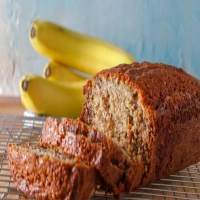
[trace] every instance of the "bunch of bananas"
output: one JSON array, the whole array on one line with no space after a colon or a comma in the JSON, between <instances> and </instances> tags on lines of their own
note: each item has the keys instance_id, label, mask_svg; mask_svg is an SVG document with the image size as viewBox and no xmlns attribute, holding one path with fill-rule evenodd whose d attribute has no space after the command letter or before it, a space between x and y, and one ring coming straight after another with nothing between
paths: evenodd
<instances>
[{"instance_id":1,"label":"bunch of bananas","mask_svg":"<svg viewBox=\"0 0 200 200\"><path fill-rule=\"evenodd\" d=\"M43 76L39 76L34 74L27 74L23 77L21 79L19 84L22 104L23 104L25 108L39 115L48 115L58 117L68 117L75 118L79 116L80 114L84 97L82 93L82 88L91 77L98 72L104 69L110 68L122 63L130 63L136 61L134 57L124 50L111 44L99 39L86 35L75 32L52 22L41 20L35 20L30 28L29 37L30 43L37 52L50 59L49 63L44 68Z\"/></svg>"}]
</instances>

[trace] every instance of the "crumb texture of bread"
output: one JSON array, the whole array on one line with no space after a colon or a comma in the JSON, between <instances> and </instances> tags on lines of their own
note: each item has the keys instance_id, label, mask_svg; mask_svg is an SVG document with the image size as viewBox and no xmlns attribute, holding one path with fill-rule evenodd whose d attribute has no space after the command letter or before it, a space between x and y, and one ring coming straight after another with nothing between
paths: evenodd
<instances>
[{"instance_id":1,"label":"crumb texture of bread","mask_svg":"<svg viewBox=\"0 0 200 200\"><path fill-rule=\"evenodd\" d=\"M107 190L112 191L116 195L124 191L129 192L133 185L137 185L136 183L140 181L142 174L141 169L141 165L140 167L130 160L129 156L114 142L104 134L88 126L79 120L80 119L75 120L64 118L60 122L54 118L47 118L42 131L42 135L40 139L40 145L46 147L58 148L60 152L66 155L75 157L79 158L95 168L99 172L100 178L103 182L103 187L107 187Z\"/></svg>"},{"instance_id":2,"label":"crumb texture of bread","mask_svg":"<svg viewBox=\"0 0 200 200\"><path fill-rule=\"evenodd\" d=\"M120 193L133 191L174 173L200 161L200 81L179 68L166 64L145 62L139 63L135 62L131 64L122 64L110 69L103 70L95 75L83 88L83 93L86 97L80 117L76 119L63 118L59 120L51 117L47 118L43 128L39 146L8 144L7 151L8 162L16 187L27 195L37 199L55 199L82 200L89 199L99 184L108 192L113 192L115 197L119 198Z\"/></svg>"},{"instance_id":3,"label":"crumb texture of bread","mask_svg":"<svg viewBox=\"0 0 200 200\"><path fill-rule=\"evenodd\" d=\"M91 167L85 164L68 157L57 152L51 150L47 150L41 147L36 146L13 144L9 143L7 149L7 154L10 170L17 188L19 190L23 192L30 197L41 200L50 200L48 199L57 200L65 199L70 200L87 200L93 195L96 188L97 180L96 171Z\"/></svg>"},{"instance_id":4,"label":"crumb texture of bread","mask_svg":"<svg viewBox=\"0 0 200 200\"><path fill-rule=\"evenodd\" d=\"M139 161L143 166L143 176L140 185L146 185L178 171L200 160L200 82L179 68L161 63L157 63L141 62L143 63L122 64L114 68L101 71L88 81L82 92L86 97L80 118L82 121L104 133L115 142L129 155L132 160Z\"/></svg>"}]
</instances>

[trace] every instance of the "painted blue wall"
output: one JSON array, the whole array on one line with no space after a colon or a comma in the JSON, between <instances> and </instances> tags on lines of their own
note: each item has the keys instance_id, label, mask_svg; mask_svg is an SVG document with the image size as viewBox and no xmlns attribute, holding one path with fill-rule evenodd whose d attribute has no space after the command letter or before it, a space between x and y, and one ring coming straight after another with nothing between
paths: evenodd
<instances>
[{"instance_id":1,"label":"painted blue wall","mask_svg":"<svg viewBox=\"0 0 200 200\"><path fill-rule=\"evenodd\" d=\"M16 24L16 18L18 18L18 30L10 34L14 42L13 47L17 53L20 48L21 56L13 55L12 59L16 60L16 66L18 63L21 73L32 72L42 74L43 67L47 60L35 52L32 48L28 40L28 31L33 20L40 18L50 20L82 33L85 33L108 41L125 49L135 56L139 62L146 60L153 62L162 62L178 66L184 69L189 73L200 79L200 0L109 0L59 0L61 1L49 0L37 1L31 0L27 1L19 0L18 1L7 0L3 7L7 9L4 13L4 17L8 20L12 19ZM16 30L14 26L12 30Z\"/></svg>"},{"instance_id":2,"label":"painted blue wall","mask_svg":"<svg viewBox=\"0 0 200 200\"><path fill-rule=\"evenodd\" d=\"M200 78L200 1L198 0L134 0L103 0L99 1L85 0L77 0L73 1L63 1L53 8L50 7L44 12L44 8L47 2L44 0L37 14L43 18L44 18L53 20L80 32L86 33L106 40L124 48L134 55L139 62L146 60L154 62L164 62L181 67ZM61 16L56 18L54 15L58 15L61 14ZM53 4L51 0L50 6L51 5Z\"/></svg>"}]
</instances>

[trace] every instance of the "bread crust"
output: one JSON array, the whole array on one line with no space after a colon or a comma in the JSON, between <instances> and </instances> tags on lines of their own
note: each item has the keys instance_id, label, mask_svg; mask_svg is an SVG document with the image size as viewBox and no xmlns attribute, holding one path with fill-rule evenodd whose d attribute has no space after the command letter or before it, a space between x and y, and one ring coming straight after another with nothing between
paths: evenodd
<instances>
[{"instance_id":1,"label":"bread crust","mask_svg":"<svg viewBox=\"0 0 200 200\"><path fill-rule=\"evenodd\" d=\"M84 104L80 119L90 126L92 123L92 112L88 109L87 104L90 99L90 94L93 83L99 78L103 78L106 82L109 78L116 79L130 87L134 87L142 99L142 105L148 114L149 120L151 125L149 133L149 144L151 155L149 164L150 168L141 181L140 187L146 185L178 171L200 160L200 82L198 80L179 68L161 63L155 63L143 62L141 63L123 64L111 69L105 70L97 74L89 81L87 83L82 92L86 95L86 100Z\"/></svg>"},{"instance_id":2,"label":"bread crust","mask_svg":"<svg viewBox=\"0 0 200 200\"><path fill-rule=\"evenodd\" d=\"M96 130L89 127L78 119L74 120L66 118L63 118L60 123L57 119L51 118L47 118L45 123L43 127L42 135L40 139L40 145L47 147L54 147L59 148L60 152L61 152L67 155L74 156L83 160L87 162L98 170L100 177L103 181L103 187L106 187L106 189L112 191L117 197L122 191L129 192L131 188L137 186L140 181L141 177L141 166L135 164L131 162L128 157L112 140L108 138L102 133Z\"/></svg>"},{"instance_id":3,"label":"bread crust","mask_svg":"<svg viewBox=\"0 0 200 200\"><path fill-rule=\"evenodd\" d=\"M17 189L23 192L27 195L34 198L43 200L54 199L81 200L85 200L89 199L96 189L97 179L96 173L95 169L82 163L72 159L72 160L67 162L50 156L49 153L43 156L39 156L34 152L29 149L29 145L24 146L13 144L8 144L7 149L7 156L10 169L13 178L16 185Z\"/></svg>"}]
</instances>

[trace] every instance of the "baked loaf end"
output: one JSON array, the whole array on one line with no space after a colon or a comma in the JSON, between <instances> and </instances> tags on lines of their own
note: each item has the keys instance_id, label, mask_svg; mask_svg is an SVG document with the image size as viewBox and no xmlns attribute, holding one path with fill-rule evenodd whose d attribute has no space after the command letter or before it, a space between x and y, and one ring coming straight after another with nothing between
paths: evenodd
<instances>
[{"instance_id":1,"label":"baked loaf end","mask_svg":"<svg viewBox=\"0 0 200 200\"><path fill-rule=\"evenodd\" d=\"M75 159L70 158L57 152L36 146L23 145L17 144L8 144L7 149L7 154L10 170L17 188L23 192L27 195L37 199L47 200L51 199L55 199L82 200L86 200L90 198L93 194L96 188L97 181L97 177L94 168L90 167L83 163Z\"/></svg>"},{"instance_id":2,"label":"baked loaf end","mask_svg":"<svg viewBox=\"0 0 200 200\"><path fill-rule=\"evenodd\" d=\"M179 68L161 63L155 63L143 62L141 63L123 64L111 69L105 70L95 75L86 85L83 90L86 97L80 119L93 127L106 134L114 141L129 155L132 160L139 160L144 167L142 180L139 186L143 186L176 172L200 160L200 82Z\"/></svg>"}]
</instances>

